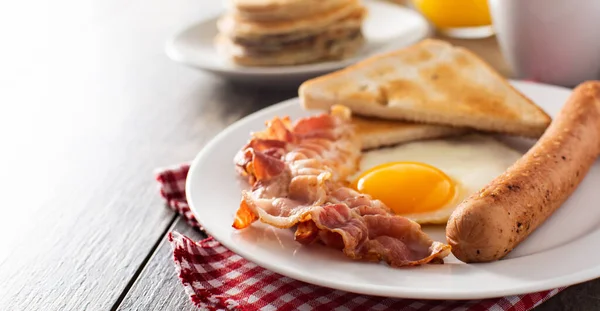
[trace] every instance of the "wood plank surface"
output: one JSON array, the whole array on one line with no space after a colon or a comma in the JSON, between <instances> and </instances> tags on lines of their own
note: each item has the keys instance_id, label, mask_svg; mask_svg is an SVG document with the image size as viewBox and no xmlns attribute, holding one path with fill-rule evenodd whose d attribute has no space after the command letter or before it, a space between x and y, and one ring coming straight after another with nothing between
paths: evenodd
<instances>
[{"instance_id":1,"label":"wood plank surface","mask_svg":"<svg viewBox=\"0 0 600 311\"><path fill-rule=\"evenodd\" d=\"M170 244L166 239L163 239L157 250L147 266L141 276L128 293L118 310L143 310L152 311L175 310L188 311L197 310L190 300L179 280L172 259L173 255ZM207 236L192 228L182 219L178 219L172 230L179 232L195 240L201 240Z\"/></svg>"},{"instance_id":2,"label":"wood plank surface","mask_svg":"<svg viewBox=\"0 0 600 311\"><path fill-rule=\"evenodd\" d=\"M220 130L211 126L213 118L220 124L227 120L218 104L207 109L200 101L234 102L240 98L228 96L222 99L206 89L207 85L226 95L222 82L175 65L163 53L165 38L183 25L203 17L199 3L195 1L168 3L158 0L140 1L59 0L55 1L14 1L0 5L0 26L4 45L0 65L1 140L0 167L2 174L3 203L0 214L0 310L108 310L115 304L175 218L170 210L162 208L151 173L156 167L186 160L200 148L202 141ZM202 114L208 117L202 122L198 119Z\"/></svg>"}]
</instances>

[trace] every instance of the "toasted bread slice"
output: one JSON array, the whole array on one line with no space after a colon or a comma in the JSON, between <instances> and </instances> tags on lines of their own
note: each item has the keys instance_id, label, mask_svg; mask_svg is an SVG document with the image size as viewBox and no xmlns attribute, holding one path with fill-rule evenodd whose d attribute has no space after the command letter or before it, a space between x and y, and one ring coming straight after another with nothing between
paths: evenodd
<instances>
[{"instance_id":1,"label":"toasted bread slice","mask_svg":"<svg viewBox=\"0 0 600 311\"><path fill-rule=\"evenodd\" d=\"M362 143L362 149L365 150L400 144L412 141L446 137L460 135L470 132L470 129L444 126L401 121L396 121L357 116L353 114L352 119L352 123L355 127L356 132Z\"/></svg>"},{"instance_id":2,"label":"toasted bread slice","mask_svg":"<svg viewBox=\"0 0 600 311\"><path fill-rule=\"evenodd\" d=\"M477 56L467 50L439 40L428 39L409 47L376 56L336 72L307 81L300 86L299 93L302 105L307 109L325 109L335 104L341 104L350 108L354 114L400 120L405 120L461 127L468 127L482 131L502 133L535 138L541 136L551 121L550 117L532 101L514 88L501 76Z\"/></svg>"}]
</instances>

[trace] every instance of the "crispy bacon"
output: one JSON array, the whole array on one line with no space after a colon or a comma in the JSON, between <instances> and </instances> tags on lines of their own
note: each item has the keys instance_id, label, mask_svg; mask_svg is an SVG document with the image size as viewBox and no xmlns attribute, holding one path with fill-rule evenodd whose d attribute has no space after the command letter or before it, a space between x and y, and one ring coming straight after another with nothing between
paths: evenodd
<instances>
[{"instance_id":1,"label":"crispy bacon","mask_svg":"<svg viewBox=\"0 0 600 311\"><path fill-rule=\"evenodd\" d=\"M363 215L343 204L330 204L317 207L311 210L311 215L314 226L320 229L321 239L326 245L339 248L339 238L343 241L343 252L349 257L355 259L363 259L373 261L385 261L390 265L396 267L415 265L431 262L441 262L450 252L450 247L441 243L432 241L421 229L420 225L406 218L389 214ZM332 237L330 233L336 233L339 237Z\"/></svg>"},{"instance_id":2,"label":"crispy bacon","mask_svg":"<svg viewBox=\"0 0 600 311\"><path fill-rule=\"evenodd\" d=\"M356 172L361 151L360 143L349 121L349 111L337 107L330 113L300 119L294 124L287 118L275 118L267 123L267 128L261 132L253 133L253 137L236 156L235 163L239 173L247 178L253 190L242 192L242 200L233 224L236 229L243 229L257 220L279 228L290 228L296 225L295 240L304 245L317 242L342 250L349 258L373 261L384 261L395 267L441 262L450 252L448 245L432 241L421 229L420 225L405 218L395 215L381 202L347 187L346 177Z\"/></svg>"},{"instance_id":3,"label":"crispy bacon","mask_svg":"<svg viewBox=\"0 0 600 311\"><path fill-rule=\"evenodd\" d=\"M280 173L276 170L280 170L284 169L285 165L280 159L284 153L286 142L278 140L268 139L253 139L237 154L234 160L239 173L244 176L248 177L248 181L250 184L254 184L258 178Z\"/></svg>"},{"instance_id":4,"label":"crispy bacon","mask_svg":"<svg viewBox=\"0 0 600 311\"><path fill-rule=\"evenodd\" d=\"M241 229L245 227L247 223L251 223L258 219L258 218L254 212L249 208L244 199L242 199L242 201L236 215L233 225L233 227L237 229Z\"/></svg>"}]
</instances>

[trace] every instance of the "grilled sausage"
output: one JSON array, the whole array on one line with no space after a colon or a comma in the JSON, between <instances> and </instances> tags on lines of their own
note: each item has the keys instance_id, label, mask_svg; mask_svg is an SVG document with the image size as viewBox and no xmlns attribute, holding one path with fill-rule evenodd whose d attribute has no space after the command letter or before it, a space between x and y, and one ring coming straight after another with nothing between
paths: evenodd
<instances>
[{"instance_id":1,"label":"grilled sausage","mask_svg":"<svg viewBox=\"0 0 600 311\"><path fill-rule=\"evenodd\" d=\"M454 255L463 262L486 262L501 259L544 222L573 192L582 180L600 153L600 81L588 81L577 86L559 113L542 136L529 151L504 173L486 186L480 191L472 195L460 204L449 219L446 229L446 236Z\"/></svg>"}]
</instances>

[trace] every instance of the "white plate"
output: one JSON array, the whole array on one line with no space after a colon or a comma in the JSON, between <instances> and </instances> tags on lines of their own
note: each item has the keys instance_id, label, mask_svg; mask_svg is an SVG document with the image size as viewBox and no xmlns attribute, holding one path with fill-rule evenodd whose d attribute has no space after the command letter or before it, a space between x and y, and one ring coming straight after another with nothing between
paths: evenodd
<instances>
[{"instance_id":1,"label":"white plate","mask_svg":"<svg viewBox=\"0 0 600 311\"><path fill-rule=\"evenodd\" d=\"M341 252L318 245L304 247L293 241L293 231L272 228L257 222L247 229L236 231L231 227L234 215L240 203L240 192L244 184L236 176L233 165L234 154L247 142L250 132L263 129L265 121L275 116L289 115L295 119L309 114L293 99L267 108L242 119L219 134L196 157L189 172L186 189L191 208L208 233L228 248L260 266L302 281L357 293L396 297L426 299L477 299L512 295L545 290L589 280L600 276L600 261L593 253L596 246L600 245L600 193L597 186L600 182L600 163L596 162L587 176L572 196L562 207L506 258L497 262L481 264L464 264L452 256L446 258L446 264L397 269L381 264L353 261L345 257ZM552 86L512 81L514 85L541 106L546 111L554 117L570 94L570 90ZM445 241L443 229L424 226L425 231L438 241ZM531 146L532 141L506 139L524 152Z\"/></svg>"},{"instance_id":2,"label":"white plate","mask_svg":"<svg viewBox=\"0 0 600 311\"><path fill-rule=\"evenodd\" d=\"M205 20L186 29L177 34L167 42L166 53L172 60L231 79L267 83L279 83L300 82L312 77L339 69L373 54L410 45L426 37L430 30L426 20L417 13L413 11L391 3L378 0L363 1L369 12L363 26L366 43L356 56L342 61L335 61L293 66L263 67L247 67L237 66L218 54L213 44L214 38L217 33L216 22L218 16Z\"/></svg>"}]
</instances>

